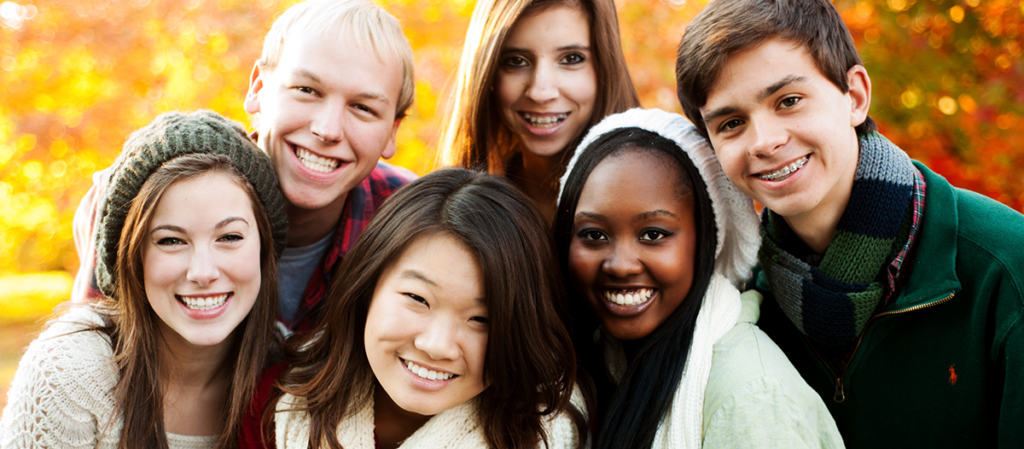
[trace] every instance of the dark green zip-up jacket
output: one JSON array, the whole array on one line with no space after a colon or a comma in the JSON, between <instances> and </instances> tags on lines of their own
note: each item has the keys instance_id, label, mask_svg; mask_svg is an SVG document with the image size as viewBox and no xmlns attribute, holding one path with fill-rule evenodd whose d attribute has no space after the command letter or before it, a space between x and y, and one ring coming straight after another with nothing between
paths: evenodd
<instances>
[{"instance_id":1,"label":"dark green zip-up jacket","mask_svg":"<svg viewBox=\"0 0 1024 449\"><path fill-rule=\"evenodd\" d=\"M956 188L923 165L915 162L927 184L924 212L910 276L895 301L869 321L845 371L839 372L831 362L825 362L781 311L771 294L763 272L757 271L756 288L766 295L758 326L780 346L809 384L821 395L834 418L848 448L914 447L931 448L1024 448L1024 226L1024 215L979 194Z\"/></svg>"}]
</instances>

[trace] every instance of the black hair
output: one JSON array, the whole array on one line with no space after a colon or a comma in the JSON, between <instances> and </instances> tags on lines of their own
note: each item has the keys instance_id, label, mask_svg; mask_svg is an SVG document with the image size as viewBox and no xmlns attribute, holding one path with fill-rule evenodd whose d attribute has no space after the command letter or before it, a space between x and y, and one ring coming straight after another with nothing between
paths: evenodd
<instances>
[{"instance_id":1,"label":"black hair","mask_svg":"<svg viewBox=\"0 0 1024 449\"><path fill-rule=\"evenodd\" d=\"M693 162L675 142L650 131L631 127L614 130L601 136L580 153L579 159L566 180L554 221L554 232L560 268L566 279L570 279L568 257L577 205L587 179L598 164L610 156L630 151L654 152L668 156L678 162L680 192L692 191L696 239L693 285L678 308L649 335L637 341L632 359L618 388L608 378L601 345L595 343L594 332L599 327L595 314L570 284L568 294L573 327L573 338L579 363L589 374L594 384L592 390L600 392L615 391L610 395L598 396L598 407L603 417L594 448L647 448L651 446L659 423L670 408L684 369L699 310L713 273L717 230L710 198L705 184Z\"/></svg>"}]
</instances>

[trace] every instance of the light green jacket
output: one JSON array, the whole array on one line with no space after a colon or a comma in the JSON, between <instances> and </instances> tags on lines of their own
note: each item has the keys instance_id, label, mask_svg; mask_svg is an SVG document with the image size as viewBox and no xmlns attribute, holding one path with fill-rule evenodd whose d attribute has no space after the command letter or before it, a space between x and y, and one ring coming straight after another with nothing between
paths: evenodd
<instances>
[{"instance_id":1,"label":"light green jacket","mask_svg":"<svg viewBox=\"0 0 1024 449\"><path fill-rule=\"evenodd\" d=\"M776 344L756 326L760 311L761 296L752 291L741 294L742 308L737 324L714 345L711 370L705 393L703 416L703 448L759 447L764 448L842 448L843 441L831 416L821 398L803 379Z\"/></svg>"}]
</instances>

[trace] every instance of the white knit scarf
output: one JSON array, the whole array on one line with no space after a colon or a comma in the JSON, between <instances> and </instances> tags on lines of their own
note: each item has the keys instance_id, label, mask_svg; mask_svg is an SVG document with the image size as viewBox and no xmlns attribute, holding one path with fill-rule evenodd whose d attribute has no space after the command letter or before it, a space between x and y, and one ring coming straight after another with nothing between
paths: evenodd
<instances>
[{"instance_id":1,"label":"white knit scarf","mask_svg":"<svg viewBox=\"0 0 1024 449\"><path fill-rule=\"evenodd\" d=\"M723 276L716 271L712 277L697 318L692 341L682 376L674 395L671 407L660 422L651 448L700 448L703 440L703 409L704 397L712 362L713 345L736 325L741 309L740 292ZM606 335L604 351L610 374L617 384L626 371L626 358L620 342Z\"/></svg>"}]
</instances>

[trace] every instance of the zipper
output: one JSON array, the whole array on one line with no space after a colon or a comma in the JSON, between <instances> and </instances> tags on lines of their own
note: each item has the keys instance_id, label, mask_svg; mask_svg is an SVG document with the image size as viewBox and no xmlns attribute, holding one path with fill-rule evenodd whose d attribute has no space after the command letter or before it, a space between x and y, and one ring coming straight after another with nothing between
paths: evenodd
<instances>
[{"instance_id":1,"label":"zipper","mask_svg":"<svg viewBox=\"0 0 1024 449\"><path fill-rule=\"evenodd\" d=\"M951 293L944 298L905 309L880 313L871 317L864 327L850 356L841 373L837 376L830 363L826 361L808 340L808 344L814 353L822 362L835 379L835 391L833 399L837 403L843 403L845 400L844 379L846 371L859 349L867 330L870 325L876 318L906 313L915 311L939 305L949 301L954 297L955 293ZM806 334L803 338L807 339Z\"/></svg>"}]
</instances>

